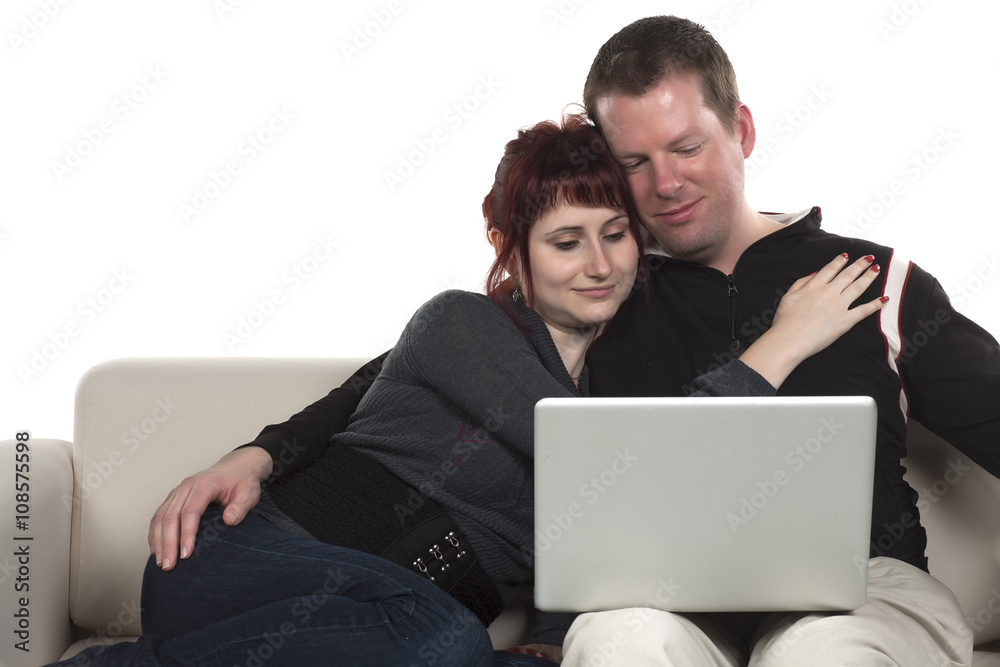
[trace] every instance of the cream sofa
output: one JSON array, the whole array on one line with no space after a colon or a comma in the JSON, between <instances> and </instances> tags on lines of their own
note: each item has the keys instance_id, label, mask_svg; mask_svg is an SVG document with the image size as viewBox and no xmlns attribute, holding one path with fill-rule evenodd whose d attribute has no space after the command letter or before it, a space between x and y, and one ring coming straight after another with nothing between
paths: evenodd
<instances>
[{"instance_id":1,"label":"cream sofa","mask_svg":"<svg viewBox=\"0 0 1000 667\"><path fill-rule=\"evenodd\" d=\"M0 441L0 477L15 481L17 463L30 479L28 497L18 497L7 481L3 484L0 562L0 618L5 619L0 637L0 667L34 666L70 656L93 642L127 640L140 634L140 582L148 550L146 539L148 519L169 490L190 473L206 467L232 448L252 439L263 425L282 421L350 376L367 359L189 358L118 359L95 366L81 378L76 395L74 443L44 439L39 431L30 435L28 467L17 461L18 440ZM977 648L1000 639L1000 497L1000 483L946 444L917 427L911 450L909 480L922 495L932 572L954 589L974 627ZM489 628L497 648L524 641L529 606L523 598ZM1000 665L1000 645L977 652L975 666ZM15 518L27 514L27 530L19 530Z\"/></svg>"}]
</instances>

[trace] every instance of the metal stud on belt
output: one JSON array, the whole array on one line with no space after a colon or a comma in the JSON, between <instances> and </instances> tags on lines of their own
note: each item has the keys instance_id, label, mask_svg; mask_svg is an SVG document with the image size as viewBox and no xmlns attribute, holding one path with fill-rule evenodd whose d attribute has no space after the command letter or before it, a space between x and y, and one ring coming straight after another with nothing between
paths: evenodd
<instances>
[{"instance_id":1,"label":"metal stud on belt","mask_svg":"<svg viewBox=\"0 0 1000 667\"><path fill-rule=\"evenodd\" d=\"M451 546L456 548L460 548L460 543L455 535L454 531L450 531L445 538ZM460 550L456 557L461 558L467 553L463 550Z\"/></svg>"}]
</instances>

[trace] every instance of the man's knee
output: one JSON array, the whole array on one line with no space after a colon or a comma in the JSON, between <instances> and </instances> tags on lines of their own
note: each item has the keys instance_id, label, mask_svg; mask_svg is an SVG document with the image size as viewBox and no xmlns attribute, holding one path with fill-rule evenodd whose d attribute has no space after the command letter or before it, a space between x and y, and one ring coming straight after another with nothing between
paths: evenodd
<instances>
[{"instance_id":1,"label":"man's knee","mask_svg":"<svg viewBox=\"0 0 1000 667\"><path fill-rule=\"evenodd\" d=\"M606 667L619 664L637 664L636 660L664 656L670 646L692 641L691 625L680 616L659 610L644 608L630 608L620 610L583 614L574 622L567 637L564 653L570 659L570 663L582 667Z\"/></svg>"}]
</instances>

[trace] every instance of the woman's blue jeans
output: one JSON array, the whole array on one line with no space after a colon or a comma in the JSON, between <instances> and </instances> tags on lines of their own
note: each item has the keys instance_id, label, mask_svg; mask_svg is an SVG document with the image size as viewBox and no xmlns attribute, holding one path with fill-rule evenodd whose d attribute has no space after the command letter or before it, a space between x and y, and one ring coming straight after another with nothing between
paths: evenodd
<instances>
[{"instance_id":1,"label":"woman's blue jeans","mask_svg":"<svg viewBox=\"0 0 1000 667\"><path fill-rule=\"evenodd\" d=\"M416 573L372 555L290 535L252 511L240 525L231 528L222 522L220 508L210 507L202 519L194 554L167 573L150 560L145 570L142 597L143 636L136 643L91 649L61 664L101 666L222 665L229 667L276 667L286 665L417 666L542 665L554 663L512 654L494 654L489 636L480 620L459 602Z\"/></svg>"}]
</instances>

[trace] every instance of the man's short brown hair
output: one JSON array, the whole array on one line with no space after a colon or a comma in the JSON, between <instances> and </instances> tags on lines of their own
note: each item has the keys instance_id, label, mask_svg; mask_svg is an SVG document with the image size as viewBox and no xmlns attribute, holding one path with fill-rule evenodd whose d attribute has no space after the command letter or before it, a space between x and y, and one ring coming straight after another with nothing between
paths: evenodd
<instances>
[{"instance_id":1,"label":"man's short brown hair","mask_svg":"<svg viewBox=\"0 0 1000 667\"><path fill-rule=\"evenodd\" d=\"M594 123L600 125L596 107L598 99L614 94L639 97L669 76L694 74L699 78L704 101L730 133L735 132L739 96L734 69L726 53L704 26L676 16L657 16L637 20L614 35L602 46L594 60L585 84L583 98L587 114Z\"/></svg>"}]
</instances>

